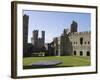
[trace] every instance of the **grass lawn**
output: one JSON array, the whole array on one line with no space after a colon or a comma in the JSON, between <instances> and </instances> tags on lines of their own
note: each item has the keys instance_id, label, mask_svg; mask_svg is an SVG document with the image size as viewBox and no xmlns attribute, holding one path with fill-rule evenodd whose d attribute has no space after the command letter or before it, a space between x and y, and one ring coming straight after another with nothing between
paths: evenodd
<instances>
[{"instance_id":1,"label":"grass lawn","mask_svg":"<svg viewBox=\"0 0 100 80\"><path fill-rule=\"evenodd\" d=\"M89 66L91 64L90 61L90 57L88 56L50 56L46 57L24 57L23 62L23 68L26 69L27 69L26 66L30 66L33 64L31 63L37 62L43 60L58 60L62 61L62 64L57 65L57 67L68 67L81 66ZM29 69L31 68L29 67L28 67Z\"/></svg>"}]
</instances>

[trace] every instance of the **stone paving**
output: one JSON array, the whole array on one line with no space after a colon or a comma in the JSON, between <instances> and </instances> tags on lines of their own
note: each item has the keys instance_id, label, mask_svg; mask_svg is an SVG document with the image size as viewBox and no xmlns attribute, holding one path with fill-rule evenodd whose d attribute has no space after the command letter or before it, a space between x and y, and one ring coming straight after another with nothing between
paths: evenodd
<instances>
[{"instance_id":1,"label":"stone paving","mask_svg":"<svg viewBox=\"0 0 100 80\"><path fill-rule=\"evenodd\" d=\"M43 60L45 61L40 61L32 64L32 66L55 66L62 63L60 60Z\"/></svg>"}]
</instances>

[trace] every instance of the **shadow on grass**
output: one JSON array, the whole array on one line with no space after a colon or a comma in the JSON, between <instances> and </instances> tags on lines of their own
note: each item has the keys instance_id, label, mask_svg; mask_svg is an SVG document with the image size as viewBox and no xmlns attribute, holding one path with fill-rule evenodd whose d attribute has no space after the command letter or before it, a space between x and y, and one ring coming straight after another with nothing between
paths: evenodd
<instances>
[{"instance_id":1,"label":"shadow on grass","mask_svg":"<svg viewBox=\"0 0 100 80\"><path fill-rule=\"evenodd\" d=\"M53 68L66 67L75 67L73 66L23 66L23 69L34 69L47 68Z\"/></svg>"}]
</instances>

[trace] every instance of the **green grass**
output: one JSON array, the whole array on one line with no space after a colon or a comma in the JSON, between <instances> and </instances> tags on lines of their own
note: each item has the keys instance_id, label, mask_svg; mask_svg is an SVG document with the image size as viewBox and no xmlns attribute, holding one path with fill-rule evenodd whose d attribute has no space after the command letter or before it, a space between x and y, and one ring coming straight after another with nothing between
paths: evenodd
<instances>
[{"instance_id":1,"label":"green grass","mask_svg":"<svg viewBox=\"0 0 100 80\"><path fill-rule=\"evenodd\" d=\"M89 66L91 64L90 61L90 57L88 56L49 56L47 57L25 57L23 60L23 66L30 66L33 64L31 63L37 62L43 60L58 60L63 61L61 62L63 63L56 66L63 67L61 66L66 67L79 66Z\"/></svg>"}]
</instances>

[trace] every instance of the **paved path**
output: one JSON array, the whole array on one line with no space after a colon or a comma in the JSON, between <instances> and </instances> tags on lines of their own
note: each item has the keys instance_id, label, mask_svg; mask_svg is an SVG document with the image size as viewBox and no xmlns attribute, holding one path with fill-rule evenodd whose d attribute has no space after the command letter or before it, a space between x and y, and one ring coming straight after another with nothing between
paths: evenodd
<instances>
[{"instance_id":1,"label":"paved path","mask_svg":"<svg viewBox=\"0 0 100 80\"><path fill-rule=\"evenodd\" d=\"M40 61L32 64L32 66L55 66L62 63L60 60L43 60L45 61Z\"/></svg>"}]
</instances>

